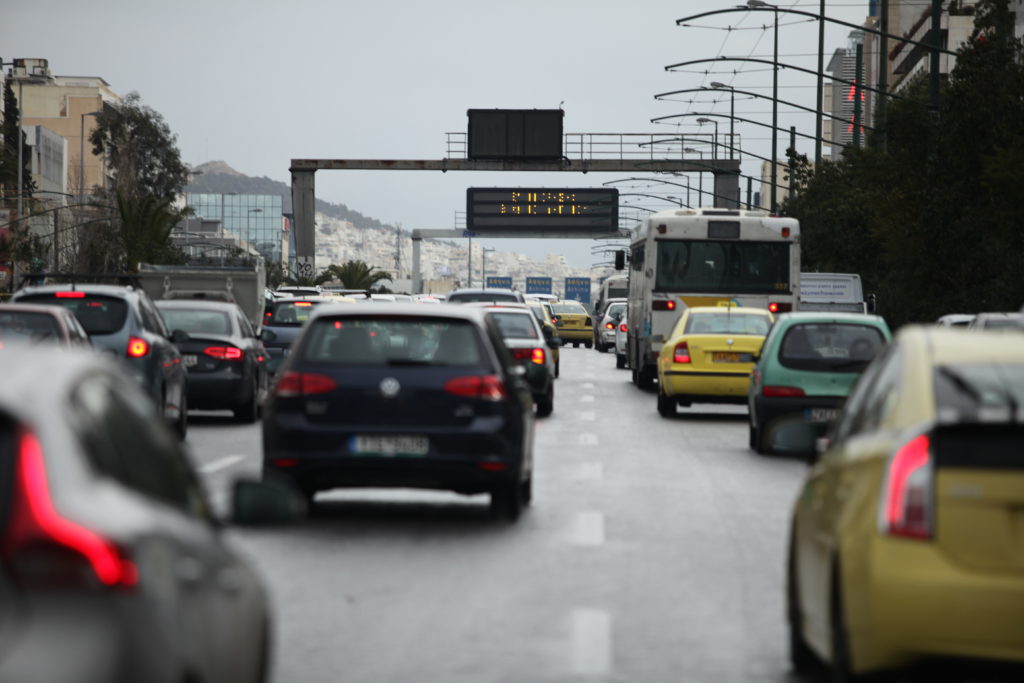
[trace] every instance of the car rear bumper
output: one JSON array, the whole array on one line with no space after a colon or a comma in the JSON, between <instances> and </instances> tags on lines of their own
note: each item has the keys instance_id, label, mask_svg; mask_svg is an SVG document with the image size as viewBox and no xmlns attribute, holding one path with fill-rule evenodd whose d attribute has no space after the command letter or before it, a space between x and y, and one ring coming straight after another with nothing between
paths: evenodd
<instances>
[{"instance_id":1,"label":"car rear bumper","mask_svg":"<svg viewBox=\"0 0 1024 683\"><path fill-rule=\"evenodd\" d=\"M264 474L284 475L305 491L313 491L339 487L402 487L452 490L467 493L478 493L490 490L494 485L519 476L522 470L522 433L509 427L502 417L480 417L464 428L377 426L364 428L328 429L321 427L306 429L284 429L272 415L264 418ZM429 440L429 451L423 456L387 455L361 455L352 451L354 437L359 434L375 435L426 436Z\"/></svg>"},{"instance_id":2,"label":"car rear bumper","mask_svg":"<svg viewBox=\"0 0 1024 683\"><path fill-rule=\"evenodd\" d=\"M732 403L746 403L750 380L750 375L745 373L708 372L694 371L659 371L659 382L665 395L683 400L694 401Z\"/></svg>"},{"instance_id":3,"label":"car rear bumper","mask_svg":"<svg viewBox=\"0 0 1024 683\"><path fill-rule=\"evenodd\" d=\"M845 397L808 396L804 397L774 397L759 395L754 397L754 414L756 418L756 427L763 429L771 429L774 424L784 422L798 422L819 423L824 426L837 415L845 401Z\"/></svg>"},{"instance_id":4,"label":"car rear bumper","mask_svg":"<svg viewBox=\"0 0 1024 683\"><path fill-rule=\"evenodd\" d=\"M589 329L571 329L561 328L558 333L563 341L581 341L592 342L593 338L593 331Z\"/></svg>"},{"instance_id":5,"label":"car rear bumper","mask_svg":"<svg viewBox=\"0 0 1024 683\"><path fill-rule=\"evenodd\" d=\"M601 331L600 338L602 343L608 345L614 344L615 340L615 333L613 330Z\"/></svg>"},{"instance_id":6,"label":"car rear bumper","mask_svg":"<svg viewBox=\"0 0 1024 683\"><path fill-rule=\"evenodd\" d=\"M931 542L876 537L868 564L868 600L846 599L855 668L860 671L898 666L933 657L975 658L1024 663L1024 577L1019 570L1002 572L984 571L956 564Z\"/></svg>"},{"instance_id":7,"label":"car rear bumper","mask_svg":"<svg viewBox=\"0 0 1024 683\"><path fill-rule=\"evenodd\" d=\"M239 373L241 369L236 370L225 370L203 373L193 373L188 376L187 390L188 402L189 407L195 409L207 409L230 408L235 407L249 399L252 386L251 380Z\"/></svg>"}]
</instances>

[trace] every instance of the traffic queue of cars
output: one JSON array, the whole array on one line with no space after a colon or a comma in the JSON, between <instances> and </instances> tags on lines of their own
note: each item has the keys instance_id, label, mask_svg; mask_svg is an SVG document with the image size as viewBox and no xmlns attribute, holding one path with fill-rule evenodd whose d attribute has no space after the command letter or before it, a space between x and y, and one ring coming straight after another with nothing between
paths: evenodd
<instances>
[{"instance_id":1,"label":"traffic queue of cars","mask_svg":"<svg viewBox=\"0 0 1024 683\"><path fill-rule=\"evenodd\" d=\"M1024 512L1024 329L1018 313L945 316L935 327L908 326L893 337L883 319L874 315L828 312L791 312L775 317L760 309L723 306L684 308L659 357L657 408L666 417L690 402L734 402L748 405L749 447L758 453L788 453L806 457L811 465L793 509L786 558L786 608L790 659L795 672L812 675L824 662L833 681L846 682L936 660L1024 665L1024 558L1021 554Z\"/></svg>"}]
</instances>

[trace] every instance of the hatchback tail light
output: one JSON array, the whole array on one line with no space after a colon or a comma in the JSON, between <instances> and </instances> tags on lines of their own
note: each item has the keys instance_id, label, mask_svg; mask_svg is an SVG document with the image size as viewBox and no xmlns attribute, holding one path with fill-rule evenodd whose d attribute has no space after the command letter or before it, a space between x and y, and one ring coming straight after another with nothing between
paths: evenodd
<instances>
[{"instance_id":1,"label":"hatchback tail light","mask_svg":"<svg viewBox=\"0 0 1024 683\"><path fill-rule=\"evenodd\" d=\"M928 435L922 434L909 441L895 452L888 463L880 510L880 526L882 532L892 536L916 539L930 539L933 535L932 521L933 509L934 467L930 449L930 441Z\"/></svg>"},{"instance_id":2,"label":"hatchback tail light","mask_svg":"<svg viewBox=\"0 0 1024 683\"><path fill-rule=\"evenodd\" d=\"M528 361L533 363L543 365L546 359L544 348L517 348L511 350L511 354L515 360L524 361Z\"/></svg>"},{"instance_id":3,"label":"hatchback tail light","mask_svg":"<svg viewBox=\"0 0 1024 683\"><path fill-rule=\"evenodd\" d=\"M94 531L63 517L55 508L50 492L41 446L37 438L29 433L23 433L19 438L16 492L9 525L10 534L3 544L3 550L20 581L47 587L92 584L93 575L103 586L129 588L138 583L138 569L122 552L115 543Z\"/></svg>"},{"instance_id":4,"label":"hatchback tail light","mask_svg":"<svg viewBox=\"0 0 1024 683\"><path fill-rule=\"evenodd\" d=\"M530 359L532 363L540 365L544 364L546 360L546 353L544 349L539 347L531 349L531 357Z\"/></svg>"},{"instance_id":5,"label":"hatchback tail light","mask_svg":"<svg viewBox=\"0 0 1024 683\"><path fill-rule=\"evenodd\" d=\"M762 387L762 395L768 397L801 397L805 396L805 392L801 387L796 387L772 385Z\"/></svg>"},{"instance_id":6,"label":"hatchback tail light","mask_svg":"<svg viewBox=\"0 0 1024 683\"><path fill-rule=\"evenodd\" d=\"M150 353L150 344L145 340L137 337L131 336L128 342L126 352L127 356L133 358L139 358L144 357Z\"/></svg>"},{"instance_id":7,"label":"hatchback tail light","mask_svg":"<svg viewBox=\"0 0 1024 683\"><path fill-rule=\"evenodd\" d=\"M456 396L479 399L489 401L500 401L507 398L508 394L505 386L500 377L493 375L484 375L480 376L463 376L450 379L444 385L445 392Z\"/></svg>"},{"instance_id":8,"label":"hatchback tail light","mask_svg":"<svg viewBox=\"0 0 1024 683\"><path fill-rule=\"evenodd\" d=\"M623 332L627 332L628 328L627 323L624 322L619 324L619 331Z\"/></svg>"},{"instance_id":9,"label":"hatchback tail light","mask_svg":"<svg viewBox=\"0 0 1024 683\"><path fill-rule=\"evenodd\" d=\"M691 363L691 358L689 349L686 341L680 341L675 347L673 355L673 362L675 363L686 364Z\"/></svg>"},{"instance_id":10,"label":"hatchback tail light","mask_svg":"<svg viewBox=\"0 0 1024 683\"><path fill-rule=\"evenodd\" d=\"M235 361L242 360L244 355L242 350L236 347L230 346L225 347L208 347L203 350L203 354L222 360Z\"/></svg>"},{"instance_id":11,"label":"hatchback tail light","mask_svg":"<svg viewBox=\"0 0 1024 683\"><path fill-rule=\"evenodd\" d=\"M329 376L313 373L307 373L290 371L285 373L275 385L275 395L286 398L299 397L327 393L337 389L337 382Z\"/></svg>"},{"instance_id":12,"label":"hatchback tail light","mask_svg":"<svg viewBox=\"0 0 1024 683\"><path fill-rule=\"evenodd\" d=\"M613 330L615 327L614 323L610 322L609 322L605 324L605 328L611 330Z\"/></svg>"}]
</instances>

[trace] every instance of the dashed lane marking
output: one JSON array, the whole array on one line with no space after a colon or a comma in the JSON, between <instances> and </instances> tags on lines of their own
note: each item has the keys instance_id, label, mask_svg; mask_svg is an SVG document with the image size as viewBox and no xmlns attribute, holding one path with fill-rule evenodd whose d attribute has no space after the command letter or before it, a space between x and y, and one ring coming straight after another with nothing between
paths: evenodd
<instances>
[{"instance_id":1,"label":"dashed lane marking","mask_svg":"<svg viewBox=\"0 0 1024 683\"><path fill-rule=\"evenodd\" d=\"M595 546L602 545L605 539L604 518L602 513L594 511L585 511L577 514L573 521L569 539L573 545L588 546Z\"/></svg>"},{"instance_id":2,"label":"dashed lane marking","mask_svg":"<svg viewBox=\"0 0 1024 683\"><path fill-rule=\"evenodd\" d=\"M576 479L589 481L602 480L604 473L602 463L584 463L578 467L575 476Z\"/></svg>"},{"instance_id":3,"label":"dashed lane marking","mask_svg":"<svg viewBox=\"0 0 1024 683\"><path fill-rule=\"evenodd\" d=\"M593 411L584 411L580 413L580 419L584 421L596 421L596 413Z\"/></svg>"},{"instance_id":4,"label":"dashed lane marking","mask_svg":"<svg viewBox=\"0 0 1024 683\"><path fill-rule=\"evenodd\" d=\"M230 455L200 466L199 471L205 474L211 474L218 471L232 466L244 460L246 456L238 455Z\"/></svg>"},{"instance_id":5,"label":"dashed lane marking","mask_svg":"<svg viewBox=\"0 0 1024 683\"><path fill-rule=\"evenodd\" d=\"M611 617L606 610L588 608L573 609L571 620L571 670L575 675L605 675L611 670Z\"/></svg>"},{"instance_id":6,"label":"dashed lane marking","mask_svg":"<svg viewBox=\"0 0 1024 683\"><path fill-rule=\"evenodd\" d=\"M595 397L592 395L587 394L589 395L583 395L580 399L582 403L592 403L595 401Z\"/></svg>"},{"instance_id":7,"label":"dashed lane marking","mask_svg":"<svg viewBox=\"0 0 1024 683\"><path fill-rule=\"evenodd\" d=\"M581 445L586 446L595 446L599 443L597 435L590 433L581 433L579 436L579 441Z\"/></svg>"}]
</instances>

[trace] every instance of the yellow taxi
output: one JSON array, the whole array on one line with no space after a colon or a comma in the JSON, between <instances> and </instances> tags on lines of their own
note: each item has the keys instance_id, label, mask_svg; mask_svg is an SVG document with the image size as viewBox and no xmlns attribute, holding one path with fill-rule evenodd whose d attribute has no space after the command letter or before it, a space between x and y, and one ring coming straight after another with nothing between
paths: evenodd
<instances>
[{"instance_id":1,"label":"yellow taxi","mask_svg":"<svg viewBox=\"0 0 1024 683\"><path fill-rule=\"evenodd\" d=\"M985 659L1024 664L1024 344L1003 334L910 326L901 330L865 371L853 389L830 436L818 444L820 451L795 503L789 548L787 591L790 655L796 670L808 670L816 657L826 661L838 682L935 658Z\"/></svg>"},{"instance_id":2,"label":"yellow taxi","mask_svg":"<svg viewBox=\"0 0 1024 683\"><path fill-rule=\"evenodd\" d=\"M592 348L594 339L592 319L585 307L579 301L555 301L551 305L559 335L562 339L563 345L571 342L575 348L582 344L587 348Z\"/></svg>"},{"instance_id":3,"label":"yellow taxi","mask_svg":"<svg viewBox=\"0 0 1024 683\"><path fill-rule=\"evenodd\" d=\"M660 416L669 417L675 414L677 405L688 406L694 403L746 403L751 374L765 338L773 323L773 317L767 309L731 306L685 308L659 353L657 369L659 386L657 406Z\"/></svg>"},{"instance_id":4,"label":"yellow taxi","mask_svg":"<svg viewBox=\"0 0 1024 683\"><path fill-rule=\"evenodd\" d=\"M526 304L534 315L541 326L546 340L560 336L554 321L551 316L550 308L545 302L538 300L533 300L527 299ZM550 347L550 354L552 355L555 365L554 377L559 377L560 346Z\"/></svg>"}]
</instances>

